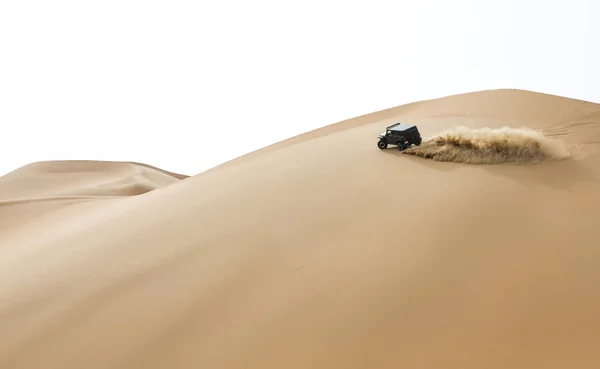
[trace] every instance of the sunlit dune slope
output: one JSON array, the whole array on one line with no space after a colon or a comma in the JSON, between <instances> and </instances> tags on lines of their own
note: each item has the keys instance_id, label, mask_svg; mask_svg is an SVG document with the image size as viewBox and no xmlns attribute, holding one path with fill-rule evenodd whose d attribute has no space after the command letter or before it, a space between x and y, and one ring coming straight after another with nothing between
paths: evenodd
<instances>
[{"instance_id":1,"label":"sunlit dune slope","mask_svg":"<svg viewBox=\"0 0 600 369\"><path fill-rule=\"evenodd\" d=\"M445 130L463 126L469 128L488 128L497 129L505 127L534 129L543 131L546 136L561 138L563 142L579 145L600 143L600 129L597 124L599 117L598 104L559 96L511 89L472 92L435 99L416 102L376 112L326 126L288 139L261 149L232 161L236 163L251 157L286 146L329 135L376 122L380 123L374 130L378 133L383 130L385 124L394 124L397 118L412 124L417 124L425 136L432 137Z\"/></svg>"},{"instance_id":2,"label":"sunlit dune slope","mask_svg":"<svg viewBox=\"0 0 600 369\"><path fill-rule=\"evenodd\" d=\"M31 201L4 206L0 220L17 219L0 231L0 368L220 368L339 368L552 369L600 367L600 288L600 156L598 149L600 126L600 105L525 91L501 90L471 93L406 105L339 123L272 145L181 181L158 176L156 189L132 196ZM477 165L438 161L377 148L377 135L396 120L417 125L424 137L433 138L459 126L475 129L508 127L534 129L567 151L569 158L541 161L534 165ZM88 192L89 182L74 180L38 186L28 192L5 192L2 199ZM10 174L10 189L30 186L37 176L28 171ZM8 185L0 178L0 193Z\"/></svg>"}]
</instances>

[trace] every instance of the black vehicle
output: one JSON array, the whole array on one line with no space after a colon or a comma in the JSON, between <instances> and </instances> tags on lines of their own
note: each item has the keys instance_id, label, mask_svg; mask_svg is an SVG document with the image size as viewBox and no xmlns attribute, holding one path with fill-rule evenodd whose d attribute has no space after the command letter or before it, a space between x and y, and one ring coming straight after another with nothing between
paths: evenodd
<instances>
[{"instance_id":1,"label":"black vehicle","mask_svg":"<svg viewBox=\"0 0 600 369\"><path fill-rule=\"evenodd\" d=\"M413 144L417 146L421 144L422 140L419 130L415 125L409 125L401 123L396 123L387 127L386 128L386 132L379 135L378 147L383 150L386 149L389 144L396 145L400 151L401 151L412 146Z\"/></svg>"}]
</instances>

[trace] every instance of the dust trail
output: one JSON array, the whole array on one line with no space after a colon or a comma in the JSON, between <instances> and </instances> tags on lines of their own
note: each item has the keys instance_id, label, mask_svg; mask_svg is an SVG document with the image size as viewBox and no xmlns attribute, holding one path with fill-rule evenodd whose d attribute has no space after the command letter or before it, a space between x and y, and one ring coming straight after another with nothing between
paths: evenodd
<instances>
[{"instance_id":1,"label":"dust trail","mask_svg":"<svg viewBox=\"0 0 600 369\"><path fill-rule=\"evenodd\" d=\"M425 140L421 145L404 150L402 153L440 161L475 164L524 163L538 163L544 160L561 160L569 157L569 153L562 143L544 136L541 132L526 128L515 128L505 127L496 129L486 128L473 129L461 126Z\"/></svg>"}]
</instances>

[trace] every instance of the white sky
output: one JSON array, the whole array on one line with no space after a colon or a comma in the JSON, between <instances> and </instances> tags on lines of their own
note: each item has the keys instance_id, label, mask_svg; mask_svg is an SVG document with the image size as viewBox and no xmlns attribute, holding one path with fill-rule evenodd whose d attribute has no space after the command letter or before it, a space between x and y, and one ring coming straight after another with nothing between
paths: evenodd
<instances>
[{"instance_id":1,"label":"white sky","mask_svg":"<svg viewBox=\"0 0 600 369\"><path fill-rule=\"evenodd\" d=\"M492 88L520 88L600 102L600 26L591 21L600 15L599 0L496 0L298 1L132 1L1 0L0 4L0 120L3 130L0 166L0 175L34 161L76 159L139 161L191 176L225 161L296 134L360 115L422 99Z\"/></svg>"}]
</instances>

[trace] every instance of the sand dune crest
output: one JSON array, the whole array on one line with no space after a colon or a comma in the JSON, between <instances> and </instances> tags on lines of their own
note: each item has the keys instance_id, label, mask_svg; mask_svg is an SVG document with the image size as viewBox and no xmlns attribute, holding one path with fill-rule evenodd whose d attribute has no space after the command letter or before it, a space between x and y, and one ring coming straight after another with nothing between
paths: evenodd
<instances>
[{"instance_id":1,"label":"sand dune crest","mask_svg":"<svg viewBox=\"0 0 600 369\"><path fill-rule=\"evenodd\" d=\"M544 160L562 160L570 156L568 151L561 141L548 138L538 131L527 128L517 128L505 127L493 129L489 128L472 128L461 126L427 139L419 146L407 149L403 153L440 161L476 164L523 163L538 163Z\"/></svg>"}]
</instances>

